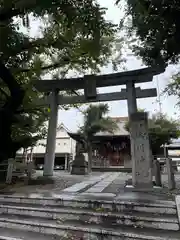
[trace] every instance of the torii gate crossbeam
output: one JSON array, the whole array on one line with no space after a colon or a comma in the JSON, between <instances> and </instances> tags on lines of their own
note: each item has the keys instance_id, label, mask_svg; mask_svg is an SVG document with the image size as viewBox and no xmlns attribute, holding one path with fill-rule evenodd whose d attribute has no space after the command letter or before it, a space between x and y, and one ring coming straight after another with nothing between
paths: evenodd
<instances>
[{"instance_id":1,"label":"torii gate crossbeam","mask_svg":"<svg viewBox=\"0 0 180 240\"><path fill-rule=\"evenodd\" d=\"M148 67L149 68L144 68L136 70L117 73L101 75L85 75L84 77L74 78L61 79L51 80L40 80L42 81L36 80L34 82L34 86L38 91L43 92L51 92L56 90L60 91L73 90L84 89L85 85L85 81L86 77L97 80L96 81L96 88L103 87L122 85L126 85L128 83L133 83L131 82L137 83L148 82L152 81L153 76L161 73L164 72L164 69L159 67L150 68Z\"/></svg>"},{"instance_id":2,"label":"torii gate crossbeam","mask_svg":"<svg viewBox=\"0 0 180 240\"><path fill-rule=\"evenodd\" d=\"M58 95L57 98L57 104L59 105L78 104L88 103L95 102L118 101L116 100L126 100L128 99L128 95L126 89L121 89L121 91L119 92L105 93L97 94L96 98L88 99L87 99L85 95L72 96L68 96ZM136 88L136 98L142 99L141 98L155 97L157 96L157 92L156 88L144 89L142 89L139 87L140 88ZM36 104L39 105L48 105L50 102L50 95L49 97L40 99Z\"/></svg>"}]
</instances>

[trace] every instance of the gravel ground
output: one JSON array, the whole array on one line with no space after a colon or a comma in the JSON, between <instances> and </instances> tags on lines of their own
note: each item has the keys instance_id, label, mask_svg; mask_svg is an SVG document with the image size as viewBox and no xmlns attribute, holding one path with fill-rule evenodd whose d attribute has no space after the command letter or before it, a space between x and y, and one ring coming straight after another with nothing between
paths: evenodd
<instances>
[{"instance_id":1,"label":"gravel ground","mask_svg":"<svg viewBox=\"0 0 180 240\"><path fill-rule=\"evenodd\" d=\"M166 175L162 175L162 179L163 189L162 187L159 191L159 193L157 189L155 191L154 189L154 194L159 194L166 195L166 197L170 199L174 199L176 195L180 195L180 174L178 173L179 174L175 174L176 187L177 188L173 190L169 190L168 187L168 176Z\"/></svg>"},{"instance_id":2,"label":"gravel ground","mask_svg":"<svg viewBox=\"0 0 180 240\"><path fill-rule=\"evenodd\" d=\"M166 200L174 200L176 195L180 195L180 174L178 173L179 174L175 174L176 188L173 190L169 190L168 187L168 176L164 174L162 176L162 183L163 187L162 188L158 188L154 189L150 192L154 193L152 194L157 196L161 196L163 197L168 199Z\"/></svg>"},{"instance_id":3,"label":"gravel ground","mask_svg":"<svg viewBox=\"0 0 180 240\"><path fill-rule=\"evenodd\" d=\"M66 188L71 186L77 183L79 183L86 180L92 176L100 175L101 173L96 172L89 175L83 176L85 175L72 175L67 172L63 171L56 171L57 172L54 172L53 180L54 178L54 183L46 184L41 184L25 185L24 182L21 182L9 187L5 188L2 192L11 193L23 193L27 194L32 193L50 193L49 191L51 190L51 193L58 193L59 192ZM35 175L34 173L34 178L43 176L43 172L41 171L36 171Z\"/></svg>"}]
</instances>

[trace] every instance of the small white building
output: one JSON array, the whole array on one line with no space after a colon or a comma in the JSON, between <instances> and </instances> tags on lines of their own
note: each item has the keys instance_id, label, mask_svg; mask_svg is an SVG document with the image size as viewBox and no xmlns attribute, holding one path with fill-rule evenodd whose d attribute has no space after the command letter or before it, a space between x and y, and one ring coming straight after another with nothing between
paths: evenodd
<instances>
[{"instance_id":1,"label":"small white building","mask_svg":"<svg viewBox=\"0 0 180 240\"><path fill-rule=\"evenodd\" d=\"M57 131L56 139L55 158L55 169L63 168L66 169L68 168L68 164L71 158L73 158L75 154L76 141L71 138L68 134L69 130L67 129L63 123L62 123L58 126ZM37 167L38 168L42 169L43 168L45 155L46 149L46 145L47 139L43 139L38 141L36 146L32 149L32 155L34 162ZM17 156L22 156L23 150L19 150L21 151L18 151Z\"/></svg>"}]
</instances>

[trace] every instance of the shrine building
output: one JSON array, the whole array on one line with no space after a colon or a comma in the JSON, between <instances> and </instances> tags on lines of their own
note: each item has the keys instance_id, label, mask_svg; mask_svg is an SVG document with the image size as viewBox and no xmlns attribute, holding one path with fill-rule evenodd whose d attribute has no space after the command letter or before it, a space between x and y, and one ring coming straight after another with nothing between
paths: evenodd
<instances>
[{"instance_id":1,"label":"shrine building","mask_svg":"<svg viewBox=\"0 0 180 240\"><path fill-rule=\"evenodd\" d=\"M120 168L131 169L132 167L131 161L130 146L130 137L129 132L125 129L125 125L128 121L128 117L118 117L116 118L111 118L117 123L118 127L118 128L114 133L104 132L100 132L93 136L92 144L93 150L93 161L92 166L93 170L100 167L103 168ZM78 142L81 142L82 137L80 134L76 133L68 133L70 136L72 138Z\"/></svg>"}]
</instances>

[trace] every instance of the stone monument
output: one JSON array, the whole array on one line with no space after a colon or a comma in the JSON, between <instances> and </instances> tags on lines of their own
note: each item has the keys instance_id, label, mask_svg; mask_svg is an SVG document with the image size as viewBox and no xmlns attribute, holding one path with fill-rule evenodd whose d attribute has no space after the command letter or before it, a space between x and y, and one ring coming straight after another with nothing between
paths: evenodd
<instances>
[{"instance_id":1,"label":"stone monument","mask_svg":"<svg viewBox=\"0 0 180 240\"><path fill-rule=\"evenodd\" d=\"M71 172L71 174L78 175L83 175L87 174L87 164L85 160L85 157L82 152L82 147L83 143L76 142L76 153L75 158L72 163Z\"/></svg>"},{"instance_id":2,"label":"stone monument","mask_svg":"<svg viewBox=\"0 0 180 240\"><path fill-rule=\"evenodd\" d=\"M146 189L147 188L152 188L152 158L149 139L148 130L148 120L147 113L143 112L139 112L131 114L130 119L130 124L131 142L132 164L132 181L133 187Z\"/></svg>"}]
</instances>

